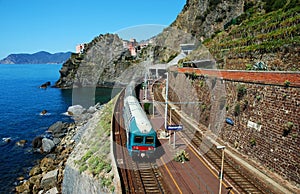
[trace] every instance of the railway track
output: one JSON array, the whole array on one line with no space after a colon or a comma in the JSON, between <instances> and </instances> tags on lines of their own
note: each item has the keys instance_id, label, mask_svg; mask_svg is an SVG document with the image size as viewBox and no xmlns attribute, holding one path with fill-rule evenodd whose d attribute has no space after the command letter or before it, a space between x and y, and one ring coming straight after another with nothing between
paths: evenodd
<instances>
[{"instance_id":1,"label":"railway track","mask_svg":"<svg viewBox=\"0 0 300 194\"><path fill-rule=\"evenodd\" d=\"M121 181L122 193L170 193L168 187L163 180L160 173L159 169L155 162L156 161L143 159L144 160L134 160L130 157L126 148L126 143L127 139L125 129L123 128L124 124L122 115L122 111L124 96L124 92L122 92L117 103L115 107L113 119L113 128L114 138L113 136L114 144L114 156L116 160L119 174Z\"/></svg>"},{"instance_id":2,"label":"railway track","mask_svg":"<svg viewBox=\"0 0 300 194\"><path fill-rule=\"evenodd\" d=\"M156 164L155 163L147 162L133 162L133 166L137 168L134 170L136 178L137 177L139 177L139 180L142 182L138 183L144 187L142 187L140 189L140 193L166 193L166 192L163 185L161 175Z\"/></svg>"},{"instance_id":3,"label":"railway track","mask_svg":"<svg viewBox=\"0 0 300 194\"><path fill-rule=\"evenodd\" d=\"M249 172L231 158L225 155L224 166L224 176L229 183L233 186L234 190L238 193L275 193L271 189L266 186L262 181L257 179L251 172ZM184 125L184 130L179 133L183 138L190 142L190 144L198 153L200 152L201 154L209 164L213 166L216 171L219 171L221 164L221 151L211 144L208 140L203 137L203 134L199 130L194 128L187 120L181 118L181 117L177 112L173 111L172 120L176 123L180 123ZM153 89L156 101L164 102L164 98L161 92L156 92L160 89L158 87ZM160 103L160 106L163 106L163 103ZM162 107L157 109L163 110Z\"/></svg>"}]
</instances>

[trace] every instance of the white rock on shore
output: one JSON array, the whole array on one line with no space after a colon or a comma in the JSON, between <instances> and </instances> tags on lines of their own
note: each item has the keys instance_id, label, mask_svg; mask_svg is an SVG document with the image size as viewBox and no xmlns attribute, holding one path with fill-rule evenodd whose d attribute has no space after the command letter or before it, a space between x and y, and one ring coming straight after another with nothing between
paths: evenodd
<instances>
[{"instance_id":1,"label":"white rock on shore","mask_svg":"<svg viewBox=\"0 0 300 194\"><path fill-rule=\"evenodd\" d=\"M76 116L80 115L85 111L87 110L80 105L72 105L74 106L70 106L67 111L69 112L67 113L72 113L72 116Z\"/></svg>"},{"instance_id":2,"label":"white rock on shore","mask_svg":"<svg viewBox=\"0 0 300 194\"><path fill-rule=\"evenodd\" d=\"M44 152L48 153L52 151L55 146L55 144L52 140L45 138L43 138L42 141L42 148L43 152Z\"/></svg>"}]
</instances>

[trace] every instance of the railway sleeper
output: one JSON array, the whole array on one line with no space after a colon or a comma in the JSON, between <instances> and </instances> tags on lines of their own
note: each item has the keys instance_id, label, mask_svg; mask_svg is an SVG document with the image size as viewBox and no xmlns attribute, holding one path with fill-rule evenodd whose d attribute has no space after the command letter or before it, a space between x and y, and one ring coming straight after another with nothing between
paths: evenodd
<instances>
[{"instance_id":1,"label":"railway sleeper","mask_svg":"<svg viewBox=\"0 0 300 194\"><path fill-rule=\"evenodd\" d=\"M143 179L144 184L146 185L153 184L157 184L157 182L155 180L151 179Z\"/></svg>"},{"instance_id":2,"label":"railway sleeper","mask_svg":"<svg viewBox=\"0 0 300 194\"><path fill-rule=\"evenodd\" d=\"M144 186L149 187L158 188L157 183L155 182L151 182L153 183L148 183L144 184Z\"/></svg>"},{"instance_id":3,"label":"railway sleeper","mask_svg":"<svg viewBox=\"0 0 300 194\"><path fill-rule=\"evenodd\" d=\"M161 193L160 190L150 190L146 189L146 193Z\"/></svg>"}]
</instances>

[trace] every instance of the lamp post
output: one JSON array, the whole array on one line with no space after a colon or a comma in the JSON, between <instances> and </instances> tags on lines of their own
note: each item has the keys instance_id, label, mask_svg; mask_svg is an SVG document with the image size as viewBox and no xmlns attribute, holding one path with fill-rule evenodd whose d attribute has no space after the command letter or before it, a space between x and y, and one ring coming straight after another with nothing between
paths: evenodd
<instances>
[{"instance_id":1,"label":"lamp post","mask_svg":"<svg viewBox=\"0 0 300 194\"><path fill-rule=\"evenodd\" d=\"M221 149L222 151L222 156L221 169L219 177L220 182L219 183L219 194L221 194L222 183L223 177L223 172L224 160L224 156L225 146L223 146L219 145L218 147L217 145L217 149Z\"/></svg>"},{"instance_id":2,"label":"lamp post","mask_svg":"<svg viewBox=\"0 0 300 194\"><path fill-rule=\"evenodd\" d=\"M165 93L166 91L165 96L166 94L165 99L165 130L167 130L167 116L168 102L168 72L166 72L166 77L167 75L166 80L166 89Z\"/></svg>"}]
</instances>

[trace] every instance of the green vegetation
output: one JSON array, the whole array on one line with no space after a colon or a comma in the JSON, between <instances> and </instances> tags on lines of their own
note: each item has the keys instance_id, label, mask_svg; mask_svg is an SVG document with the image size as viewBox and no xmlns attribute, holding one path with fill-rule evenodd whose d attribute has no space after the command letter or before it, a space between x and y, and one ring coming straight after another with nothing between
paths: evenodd
<instances>
[{"instance_id":1,"label":"green vegetation","mask_svg":"<svg viewBox=\"0 0 300 194\"><path fill-rule=\"evenodd\" d=\"M82 173L83 172L88 168L87 165L83 165L79 167L79 172Z\"/></svg>"},{"instance_id":2,"label":"green vegetation","mask_svg":"<svg viewBox=\"0 0 300 194\"><path fill-rule=\"evenodd\" d=\"M185 161L189 161L189 154L184 150L180 151L176 154L176 155L174 159L176 162L180 162L184 163Z\"/></svg>"},{"instance_id":3,"label":"green vegetation","mask_svg":"<svg viewBox=\"0 0 300 194\"><path fill-rule=\"evenodd\" d=\"M206 104L201 104L201 108L200 106L202 112L204 112L207 108Z\"/></svg>"},{"instance_id":4,"label":"green vegetation","mask_svg":"<svg viewBox=\"0 0 300 194\"><path fill-rule=\"evenodd\" d=\"M114 191L113 178L111 160L109 157L110 153L110 137L109 139L111 128L111 117L114 105L116 98L111 101L105 105L105 111L101 112L100 120L98 124L95 129L91 130L89 134L87 134L91 137L86 137L90 141L83 141L84 137L80 143L84 144L85 153L79 160L75 160L74 163L79 168L79 172L82 173L86 171L94 177L100 181L101 186L107 189L112 192Z\"/></svg>"},{"instance_id":5,"label":"green vegetation","mask_svg":"<svg viewBox=\"0 0 300 194\"><path fill-rule=\"evenodd\" d=\"M290 81L289 80L285 80L284 85L285 87L289 87L290 85Z\"/></svg>"},{"instance_id":6,"label":"green vegetation","mask_svg":"<svg viewBox=\"0 0 300 194\"><path fill-rule=\"evenodd\" d=\"M199 83L199 87L203 87L205 85L205 81L204 80L200 80Z\"/></svg>"},{"instance_id":7,"label":"green vegetation","mask_svg":"<svg viewBox=\"0 0 300 194\"><path fill-rule=\"evenodd\" d=\"M260 101L261 100L261 96L259 95L257 95L256 98L257 101Z\"/></svg>"},{"instance_id":8,"label":"green vegetation","mask_svg":"<svg viewBox=\"0 0 300 194\"><path fill-rule=\"evenodd\" d=\"M284 8L282 9L286 10L290 9L300 4L298 0L264 0L265 4L264 9L268 12L270 12L278 10Z\"/></svg>"},{"instance_id":9,"label":"green vegetation","mask_svg":"<svg viewBox=\"0 0 300 194\"><path fill-rule=\"evenodd\" d=\"M171 54L167 60L167 61L164 62L168 63L174 59L178 54L179 53L175 53Z\"/></svg>"},{"instance_id":10,"label":"green vegetation","mask_svg":"<svg viewBox=\"0 0 300 194\"><path fill-rule=\"evenodd\" d=\"M286 99L288 95L285 93L283 95L283 99Z\"/></svg>"},{"instance_id":11,"label":"green vegetation","mask_svg":"<svg viewBox=\"0 0 300 194\"><path fill-rule=\"evenodd\" d=\"M227 30L220 33L215 33L215 37L204 41L205 46L209 48L210 52L215 56L219 56L221 61L222 56L220 54L222 50L227 50L229 51L227 55L236 56L234 55L242 56L246 56L250 57L256 55L260 55L266 53L284 52L285 48L292 48L300 44L300 39L300 3L296 0L264 0L266 1L262 4L258 2L253 3L252 1L245 2L244 13L238 17L233 19L223 26ZM248 64L242 68L249 70L252 69L251 65ZM260 7L264 7L266 12L262 11ZM291 70L292 66L288 69Z\"/></svg>"},{"instance_id":12,"label":"green vegetation","mask_svg":"<svg viewBox=\"0 0 300 194\"><path fill-rule=\"evenodd\" d=\"M241 104L242 111L245 111L247 108L249 104L248 100L243 100Z\"/></svg>"},{"instance_id":13,"label":"green vegetation","mask_svg":"<svg viewBox=\"0 0 300 194\"><path fill-rule=\"evenodd\" d=\"M144 109L147 114L150 114L150 109L151 103L144 103Z\"/></svg>"},{"instance_id":14,"label":"green vegetation","mask_svg":"<svg viewBox=\"0 0 300 194\"><path fill-rule=\"evenodd\" d=\"M247 89L245 85L241 84L238 84L237 87L237 96L238 100L241 100L246 93L247 93Z\"/></svg>"},{"instance_id":15,"label":"green vegetation","mask_svg":"<svg viewBox=\"0 0 300 194\"><path fill-rule=\"evenodd\" d=\"M283 134L283 136L287 136L291 131L294 125L294 123L289 121L289 122L286 123L284 127Z\"/></svg>"},{"instance_id":16,"label":"green vegetation","mask_svg":"<svg viewBox=\"0 0 300 194\"><path fill-rule=\"evenodd\" d=\"M241 110L240 111L241 107L240 109L240 103L237 103L235 106L234 111L234 115L237 116L240 114Z\"/></svg>"},{"instance_id":17,"label":"green vegetation","mask_svg":"<svg viewBox=\"0 0 300 194\"><path fill-rule=\"evenodd\" d=\"M86 152L86 154L81 158L81 162L85 162L87 160L92 156L93 152L89 150L90 151Z\"/></svg>"},{"instance_id":18,"label":"green vegetation","mask_svg":"<svg viewBox=\"0 0 300 194\"><path fill-rule=\"evenodd\" d=\"M252 70L252 65L250 64L246 64L246 70Z\"/></svg>"},{"instance_id":19,"label":"green vegetation","mask_svg":"<svg viewBox=\"0 0 300 194\"><path fill-rule=\"evenodd\" d=\"M252 147L255 146L256 146L256 140L253 136L252 138L250 138L249 142Z\"/></svg>"}]
</instances>

